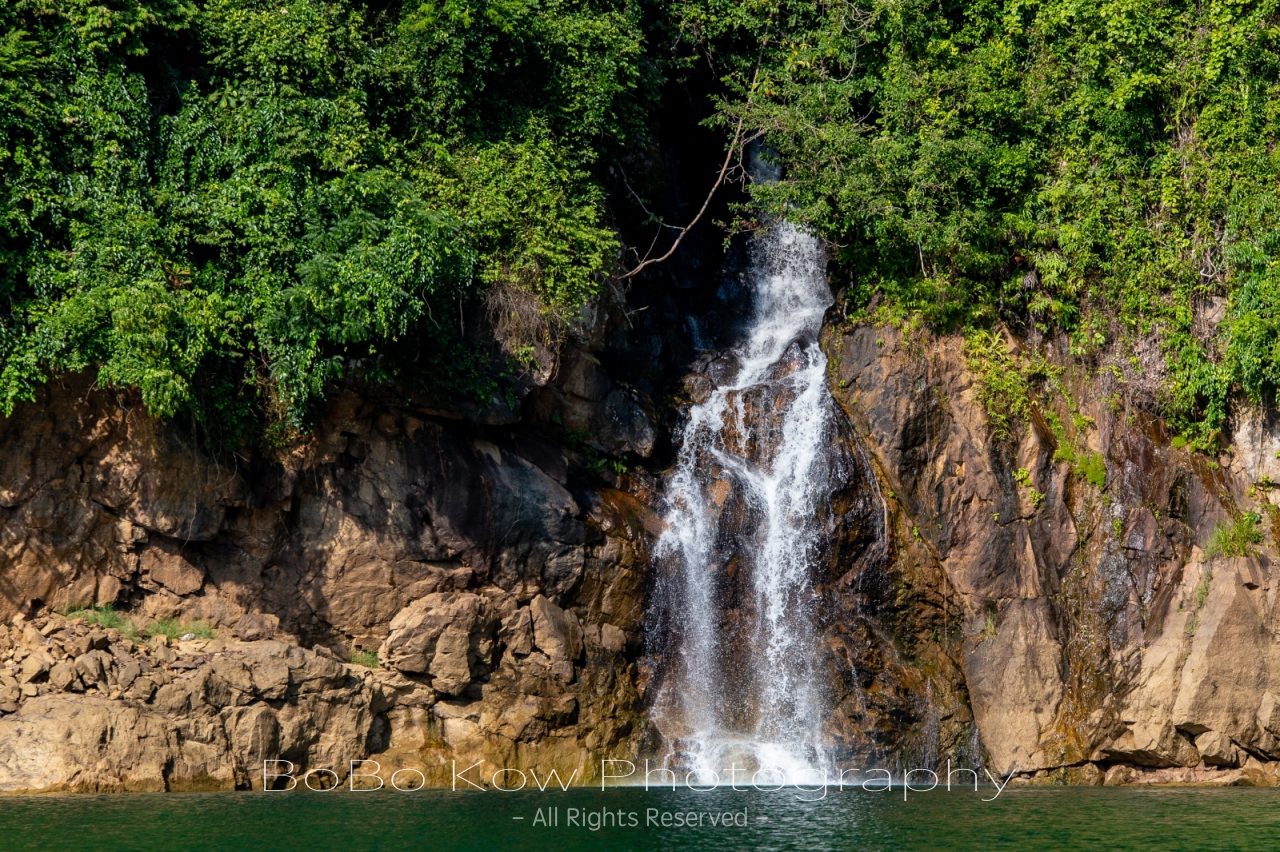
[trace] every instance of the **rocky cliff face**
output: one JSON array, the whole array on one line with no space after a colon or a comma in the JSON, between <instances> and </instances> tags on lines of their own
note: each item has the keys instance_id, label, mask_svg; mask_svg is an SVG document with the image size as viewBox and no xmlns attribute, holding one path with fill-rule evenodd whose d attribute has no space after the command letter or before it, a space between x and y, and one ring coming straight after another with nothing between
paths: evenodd
<instances>
[{"instance_id":1,"label":"rocky cliff face","mask_svg":"<svg viewBox=\"0 0 1280 852\"><path fill-rule=\"evenodd\" d=\"M581 457L529 431L409 413L347 391L338 397L311 441L287 454L216 461L194 448L177 429L146 417L122 394L93 390L84 379L47 388L44 398L0 422L0 617L12 625L0 642L0 790L58 790L226 788L261 783L263 757L278 755L300 766L344 768L347 761L381 753L439 783L451 760L589 771L597 754L627 751L640 732L633 665L643 607L647 511L630 493L586 478ZM57 614L109 603L140 627L165 621L213 627L215 639L188 638L172 648L136 637L124 623L107 630ZM624 416L612 434L619 442L652 443L653 423L625 397L616 400L605 376L599 401L556 389L563 399ZM378 669L344 662L363 653L377 653Z\"/></svg>"},{"instance_id":2,"label":"rocky cliff face","mask_svg":"<svg viewBox=\"0 0 1280 852\"><path fill-rule=\"evenodd\" d=\"M651 473L666 464L657 408L663 373L689 353L673 342L671 303L567 349L556 375L526 398L522 412L464 418L343 390L305 446L215 461L175 427L146 417L128 396L70 377L0 422L0 707L0 791L222 789L262 785L263 758L346 773L347 761L372 756L386 768L418 768L431 783L448 783L449 762L555 769L588 780L602 756L634 756L646 749L644 695L655 667L642 635L657 503ZM1214 460L1182 449L1110 371L1075 363L1058 340L1035 341L1061 391L997 440L960 340L831 321L824 330L832 391L844 415L840 453L860 481L833 489L828 555L822 573L824 663L833 681L832 734L855 753L917 767L952 759L1037 781L1274 783L1280 754L1280 585L1272 578L1271 489L1280 478L1280 428L1262 416L1238 418L1229 452ZM75 607L111 604L140 628L166 621L210 626L214 637L161 640L75 616ZM1262 513L1265 538L1252 557L1208 557L1210 534L1249 510ZM669 397L679 406L716 380L715 358L702 358ZM650 352L629 366L619 353ZM629 456L628 474L608 458Z\"/></svg>"},{"instance_id":3,"label":"rocky cliff face","mask_svg":"<svg viewBox=\"0 0 1280 852\"><path fill-rule=\"evenodd\" d=\"M960 341L881 327L839 325L829 328L833 391L861 437L891 499L894 558L888 572L893 591L870 621L909 663L884 665L867 686L901 689L915 698L898 733L904 745L935 737L940 754L972 751L965 741L975 733L993 773L1019 772L1024 779L1084 783L1165 782L1276 783L1280 641L1276 583L1267 554L1273 550L1271 489L1280 470L1280 433L1262 415L1240 415L1229 450L1216 460L1182 449L1124 381L1126 372L1105 363L1087 366L1067 357L1065 341L1036 341L1055 388L1004 440L995 438ZM1263 516L1263 539L1251 557L1209 556L1211 534L1252 510ZM1031 345L1008 336L1010 352Z\"/></svg>"}]
</instances>

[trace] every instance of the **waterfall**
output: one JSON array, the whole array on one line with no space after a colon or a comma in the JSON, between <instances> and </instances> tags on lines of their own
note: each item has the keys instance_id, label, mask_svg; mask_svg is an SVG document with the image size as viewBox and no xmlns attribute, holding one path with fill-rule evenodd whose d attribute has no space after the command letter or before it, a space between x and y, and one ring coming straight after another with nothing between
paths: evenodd
<instances>
[{"instance_id":1,"label":"waterfall","mask_svg":"<svg viewBox=\"0 0 1280 852\"><path fill-rule=\"evenodd\" d=\"M691 407L676 439L677 461L663 482L667 524L654 552L657 574L655 630L660 636L663 675L650 714L669 747L668 765L721 774L732 763L753 770L772 770L796 779L805 770L826 770L832 762L822 729L829 702L819 669L818 599L814 589L815 565L823 543L815 505L830 489L833 402L825 384L827 360L817 341L824 314L833 300L825 280L825 255L819 240L786 222L778 222L752 242L748 278L752 310L741 341L719 359L709 397Z\"/></svg>"}]
</instances>

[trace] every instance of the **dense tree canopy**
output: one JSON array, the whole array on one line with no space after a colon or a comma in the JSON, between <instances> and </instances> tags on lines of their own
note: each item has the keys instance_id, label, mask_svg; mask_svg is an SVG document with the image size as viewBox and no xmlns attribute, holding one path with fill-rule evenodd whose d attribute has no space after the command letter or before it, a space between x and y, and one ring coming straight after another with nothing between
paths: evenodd
<instances>
[{"instance_id":1,"label":"dense tree canopy","mask_svg":"<svg viewBox=\"0 0 1280 852\"><path fill-rule=\"evenodd\" d=\"M280 423L300 423L310 403L357 362L373 377L396 375L406 359L447 381L467 359L456 346L458 305L478 288L506 284L536 293L546 311L573 309L592 293L617 251L617 237L603 219L601 188L591 175L602 153L643 129L645 67L639 8L626 0L432 2L381 8L340 0L20 0L0 10L0 204L0 396L8 409L51 370L97 368L100 383L137 387L153 413L189 412L206 419L258 404Z\"/></svg>"},{"instance_id":2,"label":"dense tree canopy","mask_svg":"<svg viewBox=\"0 0 1280 852\"><path fill-rule=\"evenodd\" d=\"M458 306L503 286L536 296L541 311L568 314L591 297L625 256L609 202L608 166L628 148L646 144L665 82L697 73L718 81L712 124L764 133L784 178L750 188L754 208L798 219L830 241L854 303L945 328L982 328L1000 320L1070 333L1074 351L1085 356L1119 337L1156 339L1166 360L1161 404L1187 434L1203 442L1223 422L1232 393L1268 401L1280 383L1280 17L1276 0L982 0L938 3L927 0L432 0L401 3L316 0L14 0L0 12L0 397L9 408L54 370L96 369L100 383L137 387L153 412L229 424L231 442L249 420L298 425L331 382L354 371L392 381L411 368L445 386L466 386L472 362L458 336ZM1198 317L1223 298L1226 318L1208 334Z\"/></svg>"},{"instance_id":3,"label":"dense tree canopy","mask_svg":"<svg viewBox=\"0 0 1280 852\"><path fill-rule=\"evenodd\" d=\"M998 320L1071 332L1074 353L1087 355L1116 338L1156 340L1163 353L1161 406L1192 438L1204 442L1221 423L1235 388L1257 401L1271 398L1280 381L1280 6L1271 0L981 0L939 3L926 0L690 0L680 6L681 27L726 78L720 121L767 131L769 144L788 171L780 183L753 187L761 206L802 220L837 245L837 258L856 280L855 301L864 306L878 291L889 310L944 327L980 327ZM1226 317L1214 334L1196 315L1226 297Z\"/></svg>"}]
</instances>

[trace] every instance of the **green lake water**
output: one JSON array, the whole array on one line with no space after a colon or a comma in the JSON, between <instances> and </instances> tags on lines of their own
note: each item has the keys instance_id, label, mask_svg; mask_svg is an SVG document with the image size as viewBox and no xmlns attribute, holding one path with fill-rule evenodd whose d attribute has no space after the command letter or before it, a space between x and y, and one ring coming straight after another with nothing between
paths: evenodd
<instances>
[{"instance_id":1,"label":"green lake water","mask_svg":"<svg viewBox=\"0 0 1280 852\"><path fill-rule=\"evenodd\" d=\"M884 793L832 791L824 801L799 803L793 794L717 790L705 793L627 789L503 793L493 792L256 793L18 797L0 798L0 851L21 852L177 852L255 850L558 850L801 850L1138 850L1280 850L1280 791L1256 789L1158 789L1058 788L1008 789L994 802L982 802L994 792L989 788L980 794L938 791L902 797L901 788ZM568 825L571 814L581 823L600 810L623 813L621 826ZM675 813L704 813L701 827L677 826ZM738 825L709 825L709 816L736 812ZM536 824L540 810L554 825Z\"/></svg>"}]
</instances>

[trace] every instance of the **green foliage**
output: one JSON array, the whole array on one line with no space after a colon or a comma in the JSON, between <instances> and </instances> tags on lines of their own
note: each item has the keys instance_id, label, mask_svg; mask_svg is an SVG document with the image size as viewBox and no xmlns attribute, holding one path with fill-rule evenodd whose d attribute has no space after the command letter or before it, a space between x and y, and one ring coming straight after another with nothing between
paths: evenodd
<instances>
[{"instance_id":1,"label":"green foliage","mask_svg":"<svg viewBox=\"0 0 1280 852\"><path fill-rule=\"evenodd\" d=\"M995 332L979 331L967 336L964 351L967 364L978 380L978 399L986 412L993 438L999 441L1007 440L1025 424L1031 409L1031 390L1027 378L1007 349L1004 339Z\"/></svg>"},{"instance_id":2,"label":"green foliage","mask_svg":"<svg viewBox=\"0 0 1280 852\"><path fill-rule=\"evenodd\" d=\"M196 639L212 639L216 635L213 627L203 620L187 621L180 621L176 619L164 619L155 621L148 625L143 632L149 636L165 636L171 640L175 640L192 633Z\"/></svg>"},{"instance_id":3,"label":"green foliage","mask_svg":"<svg viewBox=\"0 0 1280 852\"><path fill-rule=\"evenodd\" d=\"M797 218L832 241L835 261L849 273L851 302L867 305L878 293L882 310L918 314L937 328L990 327L995 321L1067 332L1073 353L1086 357L1108 342L1159 336L1169 368L1163 391L1164 411L1195 448L1207 448L1223 424L1235 388L1258 400L1271 398L1280 384L1280 163L1280 5L1276 1L1002 0L941 4L915 0L848 0L819 4L788 0L686 0L675 7L685 39L727 76L718 122L766 132L770 154L785 167L781 181L751 186L752 199L764 210ZM1198 313L1219 297L1227 297L1226 318L1210 341L1192 331ZM1019 411L994 417L992 430L1004 435L1015 425ZM985 390L989 399L1019 400L1017 388Z\"/></svg>"},{"instance_id":4,"label":"green foliage","mask_svg":"<svg viewBox=\"0 0 1280 852\"><path fill-rule=\"evenodd\" d=\"M1217 525L1204 552L1210 557L1221 556L1244 557L1253 555L1254 546L1262 541L1262 534L1260 529L1261 515L1255 512L1247 512L1229 523Z\"/></svg>"},{"instance_id":5,"label":"green foliage","mask_svg":"<svg viewBox=\"0 0 1280 852\"><path fill-rule=\"evenodd\" d=\"M494 369L458 329L464 304L482 302L486 287L513 287L535 295L543 311L568 316L596 291L620 244L606 217L598 167L602 154L642 140L652 63L645 61L642 9L634 0L550 0L547 4L435 1L374 8L351 0L114 0L18 1L0 10L0 401L8 412L53 371L94 369L101 385L138 388L147 407L158 415L188 414L233 446L266 422L299 428L331 382L354 375L491 396Z\"/></svg>"},{"instance_id":6,"label":"green foliage","mask_svg":"<svg viewBox=\"0 0 1280 852\"><path fill-rule=\"evenodd\" d=\"M1158 337L1168 366L1160 404L1192 449L1210 448L1225 423L1233 393L1268 403L1280 380L1280 0L989 0L951 5L914 0L682 0L661 6L633 0L428 0L375 5L348 0L16 0L0 7L0 404L7 411L56 371L95 370L100 384L136 388L151 412L189 418L226 446L263 431L283 437L304 426L330 384L351 377L400 383L436 394L500 394L501 366L466 336L464 315L502 288L533 296L543 316L566 320L597 291L621 249L607 176L623 150L642 151L668 73L718 75L711 126L767 139L766 155L784 166L779 181L755 183L735 227L751 228L761 214L787 215L828 238L852 308L963 330L994 436L1006 440L1024 425L1038 394L1035 360L1008 354L990 330L1000 323L1065 333L1072 353L1088 358L1105 345ZM1226 313L1211 335L1201 317L1213 305Z\"/></svg>"},{"instance_id":7,"label":"green foliage","mask_svg":"<svg viewBox=\"0 0 1280 852\"><path fill-rule=\"evenodd\" d=\"M1038 509L1047 496L1033 487L1033 481L1029 469L1025 468L1018 468L1014 473L1014 479L1019 485L1028 489L1028 498L1034 507Z\"/></svg>"},{"instance_id":8,"label":"green foliage","mask_svg":"<svg viewBox=\"0 0 1280 852\"><path fill-rule=\"evenodd\" d=\"M1035 407L1061 431L1061 425L1051 411L1038 405L1054 392L1062 392L1058 380L1060 372L1036 352L1020 355L1010 352L1002 335L995 331L970 329L965 337L964 354L967 367L976 376L978 388L977 398L984 408L993 437L998 441L1008 440L1024 427Z\"/></svg>"},{"instance_id":9,"label":"green foliage","mask_svg":"<svg viewBox=\"0 0 1280 852\"><path fill-rule=\"evenodd\" d=\"M619 475L627 472L628 468L623 460L611 457L587 443L590 436L586 432L579 430L566 430L565 439L568 446L583 456L586 468L591 472L598 475L603 473L607 470Z\"/></svg>"},{"instance_id":10,"label":"green foliage","mask_svg":"<svg viewBox=\"0 0 1280 852\"><path fill-rule=\"evenodd\" d=\"M352 650L349 656L349 662L358 665L373 669L379 668L379 662L376 653L368 650Z\"/></svg>"},{"instance_id":11,"label":"green foliage","mask_svg":"<svg viewBox=\"0 0 1280 852\"><path fill-rule=\"evenodd\" d=\"M1075 466L1078 457L1075 449L1067 438L1064 436L1059 438L1060 442L1054 452L1053 459L1054 463L1064 461L1071 465Z\"/></svg>"},{"instance_id":12,"label":"green foliage","mask_svg":"<svg viewBox=\"0 0 1280 852\"><path fill-rule=\"evenodd\" d=\"M1203 578L1197 586L1194 593L1195 597L1195 606L1197 610L1202 608L1208 596L1212 580L1212 572L1206 568Z\"/></svg>"},{"instance_id":13,"label":"green foliage","mask_svg":"<svg viewBox=\"0 0 1280 852\"><path fill-rule=\"evenodd\" d=\"M94 607L77 607L67 610L64 614L66 618L71 619L83 618L89 624L99 626L105 629L113 629L130 638L137 638L138 632L132 620L128 617L116 611L113 604L108 603L103 605Z\"/></svg>"},{"instance_id":14,"label":"green foliage","mask_svg":"<svg viewBox=\"0 0 1280 852\"><path fill-rule=\"evenodd\" d=\"M1080 459L1076 469L1078 474L1082 476L1089 482L1100 490L1105 488L1106 480L1106 470L1104 457L1100 454L1093 452L1086 452Z\"/></svg>"},{"instance_id":15,"label":"green foliage","mask_svg":"<svg viewBox=\"0 0 1280 852\"><path fill-rule=\"evenodd\" d=\"M980 636L980 640L984 641L994 639L998 632L998 612L996 602L988 602L984 611L983 626Z\"/></svg>"},{"instance_id":16,"label":"green foliage","mask_svg":"<svg viewBox=\"0 0 1280 852\"><path fill-rule=\"evenodd\" d=\"M1272 273L1248 277L1241 286L1233 292L1230 314L1226 323L1229 339L1226 355L1226 364L1230 374L1238 379L1243 389L1254 402L1261 402L1280 385L1280 281Z\"/></svg>"},{"instance_id":17,"label":"green foliage","mask_svg":"<svg viewBox=\"0 0 1280 852\"><path fill-rule=\"evenodd\" d=\"M1059 462L1066 462L1074 468L1077 464L1079 455L1065 425L1060 417L1050 408L1044 409L1044 415L1054 435L1056 443L1052 460L1055 464ZM1082 432L1087 424L1078 419L1073 423L1077 433Z\"/></svg>"}]
</instances>

